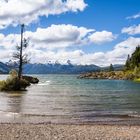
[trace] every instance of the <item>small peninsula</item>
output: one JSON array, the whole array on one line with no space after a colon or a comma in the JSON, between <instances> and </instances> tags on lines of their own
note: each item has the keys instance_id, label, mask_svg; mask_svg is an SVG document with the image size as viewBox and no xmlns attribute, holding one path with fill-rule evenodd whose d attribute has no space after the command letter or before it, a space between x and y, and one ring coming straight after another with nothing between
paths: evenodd
<instances>
[{"instance_id":1,"label":"small peninsula","mask_svg":"<svg viewBox=\"0 0 140 140\"><path fill-rule=\"evenodd\" d=\"M123 70L119 71L114 71L114 69L112 63L107 71L94 72L90 72L79 75L78 78L83 79L83 78L86 79L107 79L112 80L110 79L115 80L132 80L136 82L140 82L140 46L139 44L136 48L136 49L132 55L128 55L128 57L124 66Z\"/></svg>"},{"instance_id":2,"label":"small peninsula","mask_svg":"<svg viewBox=\"0 0 140 140\"><path fill-rule=\"evenodd\" d=\"M83 74L82 74L79 76L77 77L81 79L83 78L88 79L107 79L112 80L110 79L119 80L132 80L134 78L134 74L130 72L130 73L122 71L110 71L112 72L109 71L107 72L91 72Z\"/></svg>"}]
</instances>

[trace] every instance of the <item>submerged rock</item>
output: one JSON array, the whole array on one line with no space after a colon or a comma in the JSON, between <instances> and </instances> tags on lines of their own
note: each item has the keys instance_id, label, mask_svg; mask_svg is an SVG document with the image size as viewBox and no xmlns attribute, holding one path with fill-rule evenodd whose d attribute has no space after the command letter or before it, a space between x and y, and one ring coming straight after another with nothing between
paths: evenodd
<instances>
[{"instance_id":1,"label":"submerged rock","mask_svg":"<svg viewBox=\"0 0 140 140\"><path fill-rule=\"evenodd\" d=\"M29 76L23 76L21 77L30 83L33 84L37 84L39 81L39 79L35 77Z\"/></svg>"}]
</instances>

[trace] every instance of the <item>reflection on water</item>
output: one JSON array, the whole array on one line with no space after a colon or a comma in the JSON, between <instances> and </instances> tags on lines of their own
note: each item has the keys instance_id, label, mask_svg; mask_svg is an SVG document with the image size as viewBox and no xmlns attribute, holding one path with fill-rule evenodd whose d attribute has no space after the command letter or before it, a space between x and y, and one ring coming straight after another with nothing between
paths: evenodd
<instances>
[{"instance_id":1,"label":"reflection on water","mask_svg":"<svg viewBox=\"0 0 140 140\"><path fill-rule=\"evenodd\" d=\"M125 120L133 118L129 116L137 116L135 121L139 120L138 115L139 117L140 111L140 87L138 83L134 83L130 81L108 80L86 80L82 79L82 80L76 78L76 75L37 75L40 80L40 83L36 85L33 85L26 91L18 93L19 92L5 93L1 92L0 97L0 114L1 112L0 121L4 122L7 120L18 122L30 122L34 121L41 122L77 122L84 122L105 121L118 121ZM9 115L11 113L12 118L14 113L14 118L10 119Z\"/></svg>"},{"instance_id":2,"label":"reflection on water","mask_svg":"<svg viewBox=\"0 0 140 140\"><path fill-rule=\"evenodd\" d=\"M18 117L18 113L19 115L22 111L22 107L24 98L25 92L11 92L5 93L7 92L1 92L0 99L0 121L3 122L13 122L13 120L15 120L17 114Z\"/></svg>"},{"instance_id":3,"label":"reflection on water","mask_svg":"<svg viewBox=\"0 0 140 140\"><path fill-rule=\"evenodd\" d=\"M3 92L5 93L1 93L0 100L0 111L7 112L19 113L22 112L22 106L24 98L25 93L23 92L15 92L7 93Z\"/></svg>"},{"instance_id":4,"label":"reflection on water","mask_svg":"<svg viewBox=\"0 0 140 140\"><path fill-rule=\"evenodd\" d=\"M7 95L8 97L7 103L7 107L8 107L6 111L15 113L19 113L22 112L22 105L24 98L23 99L24 94L22 93L17 92L15 93L11 93Z\"/></svg>"}]
</instances>

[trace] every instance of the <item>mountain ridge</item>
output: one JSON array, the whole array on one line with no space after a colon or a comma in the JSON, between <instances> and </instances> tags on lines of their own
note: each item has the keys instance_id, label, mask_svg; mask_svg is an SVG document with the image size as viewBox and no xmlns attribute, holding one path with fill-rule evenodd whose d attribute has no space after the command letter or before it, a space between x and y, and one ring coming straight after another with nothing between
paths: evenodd
<instances>
[{"instance_id":1,"label":"mountain ridge","mask_svg":"<svg viewBox=\"0 0 140 140\"><path fill-rule=\"evenodd\" d=\"M28 63L30 64L25 64L23 68L23 73L26 74L78 74L88 72L93 72L102 70L106 70L110 67L109 66L105 67L101 67L93 64L91 65L81 65L65 64L50 64L34 63L35 64ZM3 74L8 74L10 70L15 68L16 66L17 68L17 64L15 63L11 64L13 63L4 63L0 62L0 73ZM123 65L114 65L114 69L117 70L119 70L123 68Z\"/></svg>"}]
</instances>

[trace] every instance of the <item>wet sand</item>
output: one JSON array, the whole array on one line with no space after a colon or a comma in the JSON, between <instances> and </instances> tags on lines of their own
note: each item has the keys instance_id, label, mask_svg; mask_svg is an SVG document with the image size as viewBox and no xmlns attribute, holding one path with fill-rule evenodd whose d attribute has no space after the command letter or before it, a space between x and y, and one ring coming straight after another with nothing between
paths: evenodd
<instances>
[{"instance_id":1,"label":"wet sand","mask_svg":"<svg viewBox=\"0 0 140 140\"><path fill-rule=\"evenodd\" d=\"M114 125L81 125L55 124L0 124L0 140L140 140L140 126Z\"/></svg>"}]
</instances>

